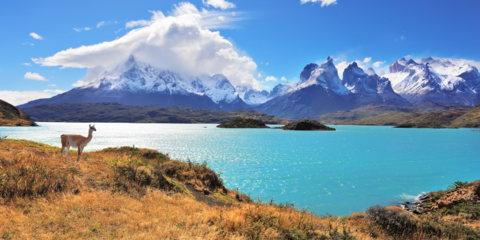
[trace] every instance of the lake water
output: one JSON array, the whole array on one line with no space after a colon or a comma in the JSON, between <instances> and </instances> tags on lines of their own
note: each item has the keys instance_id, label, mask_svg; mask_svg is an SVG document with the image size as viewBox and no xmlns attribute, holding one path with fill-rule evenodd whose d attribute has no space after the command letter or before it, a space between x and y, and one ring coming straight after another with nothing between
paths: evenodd
<instances>
[{"instance_id":1,"label":"lake water","mask_svg":"<svg viewBox=\"0 0 480 240\"><path fill-rule=\"evenodd\" d=\"M333 126L338 130L333 132L309 131L305 132L270 129L217 129L215 124L151 124L97 123L92 142L84 150L93 151L109 147L128 146L156 149L178 159L202 162L206 160L211 168L220 173L227 186L233 189L238 188L255 199L259 198L267 201L274 197L275 202L288 202L321 214L327 213L344 216L354 212L364 211L370 206L378 204L390 205L400 201L412 200L421 193L443 189L455 181L471 181L480 179L480 132L474 132L469 129L397 129L379 126ZM60 135L66 133L87 135L88 123L39 123L40 127L0 127L0 135L13 139L25 139L60 147Z\"/></svg>"}]
</instances>

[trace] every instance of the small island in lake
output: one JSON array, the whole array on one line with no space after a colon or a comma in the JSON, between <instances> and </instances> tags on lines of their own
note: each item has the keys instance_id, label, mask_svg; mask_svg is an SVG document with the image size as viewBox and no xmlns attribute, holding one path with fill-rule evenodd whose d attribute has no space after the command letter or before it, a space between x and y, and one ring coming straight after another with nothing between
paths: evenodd
<instances>
[{"instance_id":1,"label":"small island in lake","mask_svg":"<svg viewBox=\"0 0 480 240\"><path fill-rule=\"evenodd\" d=\"M269 128L263 121L259 120L252 119L246 118L233 118L233 119L227 122L225 122L217 126L217 128Z\"/></svg>"},{"instance_id":2,"label":"small island in lake","mask_svg":"<svg viewBox=\"0 0 480 240\"><path fill-rule=\"evenodd\" d=\"M288 124L283 127L281 127L281 129L286 130L301 130L330 131L334 131L337 129L329 127L316 121L304 119Z\"/></svg>"}]
</instances>

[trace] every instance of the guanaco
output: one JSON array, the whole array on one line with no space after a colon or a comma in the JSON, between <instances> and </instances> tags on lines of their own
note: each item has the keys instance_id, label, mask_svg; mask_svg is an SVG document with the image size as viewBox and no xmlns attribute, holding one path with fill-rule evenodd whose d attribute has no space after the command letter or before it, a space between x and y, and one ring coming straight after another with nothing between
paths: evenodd
<instances>
[{"instance_id":1,"label":"guanaco","mask_svg":"<svg viewBox=\"0 0 480 240\"><path fill-rule=\"evenodd\" d=\"M80 156L83 151L84 147L92 140L92 132L97 130L96 129L94 124L92 127L89 123L89 132L88 137L80 136L82 135L65 134L61 135L61 144L62 142L61 157L62 161L64 161L63 157L63 153L66 147L66 155L69 162L71 161L68 154L70 147L78 147L78 155L77 162L80 162Z\"/></svg>"}]
</instances>

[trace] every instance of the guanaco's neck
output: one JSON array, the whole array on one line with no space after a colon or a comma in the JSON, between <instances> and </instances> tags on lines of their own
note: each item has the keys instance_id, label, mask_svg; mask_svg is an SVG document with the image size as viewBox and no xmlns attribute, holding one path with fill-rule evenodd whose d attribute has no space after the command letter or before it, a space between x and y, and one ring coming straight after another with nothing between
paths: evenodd
<instances>
[{"instance_id":1,"label":"guanaco's neck","mask_svg":"<svg viewBox=\"0 0 480 240\"><path fill-rule=\"evenodd\" d=\"M92 132L94 131L90 130L89 129L89 133L87 138L89 142L92 138Z\"/></svg>"}]
</instances>

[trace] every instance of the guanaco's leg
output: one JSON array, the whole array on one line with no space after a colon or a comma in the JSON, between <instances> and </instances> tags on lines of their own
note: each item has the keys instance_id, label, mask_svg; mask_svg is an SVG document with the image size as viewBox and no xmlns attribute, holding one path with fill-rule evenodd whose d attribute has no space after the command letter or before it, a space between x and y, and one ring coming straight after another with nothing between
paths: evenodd
<instances>
[{"instance_id":1,"label":"guanaco's leg","mask_svg":"<svg viewBox=\"0 0 480 240\"><path fill-rule=\"evenodd\" d=\"M80 162L80 156L82 152L83 149L79 146L78 149L78 155L77 162Z\"/></svg>"},{"instance_id":2,"label":"guanaco's leg","mask_svg":"<svg viewBox=\"0 0 480 240\"><path fill-rule=\"evenodd\" d=\"M61 153L61 157L62 163L64 161L63 157L63 153L65 149L65 146L62 146Z\"/></svg>"},{"instance_id":3,"label":"guanaco's leg","mask_svg":"<svg viewBox=\"0 0 480 240\"><path fill-rule=\"evenodd\" d=\"M68 145L66 148L66 155L69 162L71 161L69 157L69 153L68 155L70 147Z\"/></svg>"}]
</instances>

